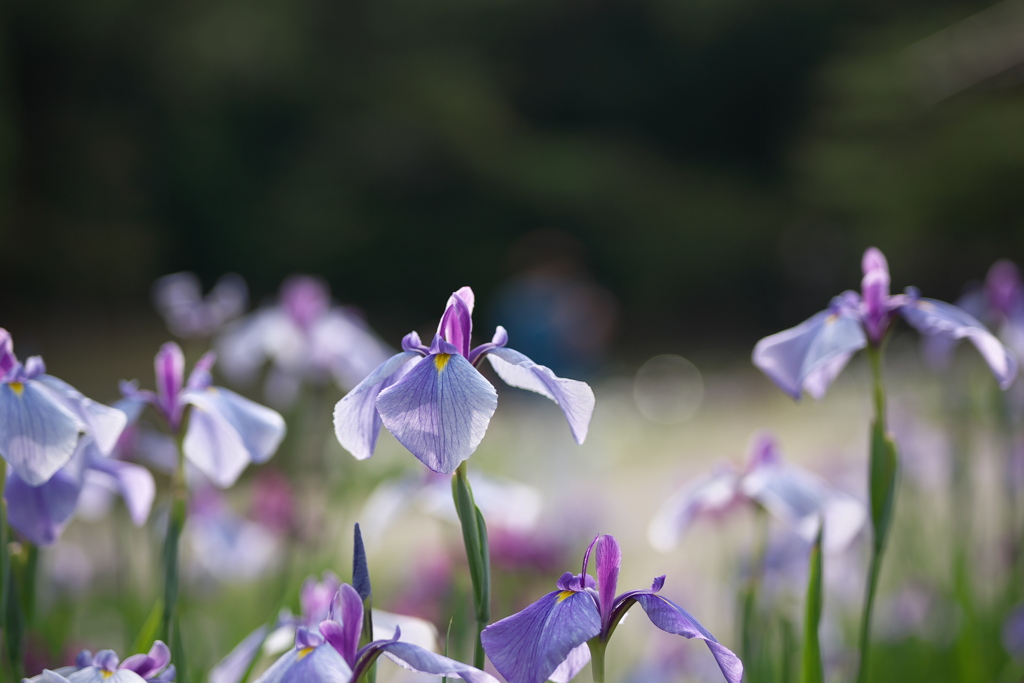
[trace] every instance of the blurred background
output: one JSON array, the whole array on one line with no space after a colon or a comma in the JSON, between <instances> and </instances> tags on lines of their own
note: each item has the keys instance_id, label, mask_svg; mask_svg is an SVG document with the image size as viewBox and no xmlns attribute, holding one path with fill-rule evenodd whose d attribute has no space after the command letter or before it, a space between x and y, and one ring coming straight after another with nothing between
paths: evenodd
<instances>
[{"instance_id":1,"label":"blurred background","mask_svg":"<svg viewBox=\"0 0 1024 683\"><path fill-rule=\"evenodd\" d=\"M928 295L951 301L998 257L1024 257L1024 104L1021 2L947 2L616 0L347 0L166 2L9 0L0 6L0 301L6 325L78 315L81 327L144 318L158 324L148 299L152 280L170 271L195 270L208 286L224 271L244 275L256 303L273 293L286 273L307 272L325 276L339 301L358 304L387 339L436 316L448 292L471 283L481 303L495 304L511 279L544 272L594 282L606 295L615 350L639 355L675 339L747 349L758 336L795 323L859 280L859 255L872 243L889 255L896 290L915 283Z\"/></svg>"}]
</instances>

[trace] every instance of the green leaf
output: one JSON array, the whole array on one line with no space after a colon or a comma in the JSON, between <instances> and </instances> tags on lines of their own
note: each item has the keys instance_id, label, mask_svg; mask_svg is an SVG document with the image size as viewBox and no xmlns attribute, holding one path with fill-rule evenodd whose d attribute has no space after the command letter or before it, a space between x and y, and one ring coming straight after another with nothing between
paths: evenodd
<instances>
[{"instance_id":1,"label":"green leaf","mask_svg":"<svg viewBox=\"0 0 1024 683\"><path fill-rule=\"evenodd\" d=\"M163 618L163 600L157 599L149 615L143 625L130 650L131 653L148 652L154 641L158 638Z\"/></svg>"},{"instance_id":2,"label":"green leaf","mask_svg":"<svg viewBox=\"0 0 1024 683\"><path fill-rule=\"evenodd\" d=\"M896 446L891 437L885 433L884 428L879 421L875 420L872 426L870 466L870 499L875 552L880 553L885 544L888 532L892 521L898 470L898 458Z\"/></svg>"},{"instance_id":3,"label":"green leaf","mask_svg":"<svg viewBox=\"0 0 1024 683\"><path fill-rule=\"evenodd\" d=\"M810 558L809 577L806 597L804 631L804 645L801 663L801 683L823 683L823 670L819 639L819 627L822 610L822 555L821 551L824 526L822 521L816 540L811 549Z\"/></svg>"}]
</instances>

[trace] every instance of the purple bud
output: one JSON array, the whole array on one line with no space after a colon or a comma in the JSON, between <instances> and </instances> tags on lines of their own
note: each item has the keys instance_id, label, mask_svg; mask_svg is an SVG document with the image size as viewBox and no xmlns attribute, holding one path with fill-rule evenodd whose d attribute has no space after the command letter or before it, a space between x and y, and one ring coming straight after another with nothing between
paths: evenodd
<instances>
[{"instance_id":1,"label":"purple bud","mask_svg":"<svg viewBox=\"0 0 1024 683\"><path fill-rule=\"evenodd\" d=\"M886 330L889 320L889 299L890 279L888 265L884 256L878 248L871 247L866 250L862 260L862 268L864 275L862 281L862 294L866 312L864 322L869 338L876 344L880 342Z\"/></svg>"},{"instance_id":2,"label":"purple bud","mask_svg":"<svg viewBox=\"0 0 1024 683\"><path fill-rule=\"evenodd\" d=\"M1003 259L993 264L986 277L985 288L989 306L1002 318L1009 317L1014 310L1024 302L1024 287L1018 267L1010 261Z\"/></svg>"}]
</instances>

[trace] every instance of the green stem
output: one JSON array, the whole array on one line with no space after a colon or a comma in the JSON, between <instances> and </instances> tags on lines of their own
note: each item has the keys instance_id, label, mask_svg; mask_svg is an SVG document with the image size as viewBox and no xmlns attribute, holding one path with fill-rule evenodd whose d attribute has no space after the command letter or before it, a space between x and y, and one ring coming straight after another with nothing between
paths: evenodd
<instances>
[{"instance_id":1,"label":"green stem","mask_svg":"<svg viewBox=\"0 0 1024 683\"><path fill-rule=\"evenodd\" d=\"M886 423L886 397L883 379L882 360L882 347L869 346L867 352L872 371L873 399L876 421L881 427L884 433Z\"/></svg>"},{"instance_id":2,"label":"green stem","mask_svg":"<svg viewBox=\"0 0 1024 683\"><path fill-rule=\"evenodd\" d=\"M588 645L591 653L591 668L594 683L604 683L605 679L605 654L608 641L602 640L599 636L588 641Z\"/></svg>"},{"instance_id":3,"label":"green stem","mask_svg":"<svg viewBox=\"0 0 1024 683\"><path fill-rule=\"evenodd\" d=\"M485 657L480 634L490 621L490 561L486 527L483 517L474 501L467 473L466 462L462 461L453 478L453 497L460 521L472 581L476 622L476 635L474 649L474 667L484 669Z\"/></svg>"},{"instance_id":4,"label":"green stem","mask_svg":"<svg viewBox=\"0 0 1024 683\"><path fill-rule=\"evenodd\" d=\"M181 655L181 643L176 642L177 601L179 592L179 563L180 539L187 516L187 487L184 456L179 439L179 452L178 463L171 481L171 499L167 533L163 550L163 558L165 574L165 580L163 601L164 607L161 625L161 637L172 650L172 655ZM173 659L179 672L179 677L185 662Z\"/></svg>"},{"instance_id":5,"label":"green stem","mask_svg":"<svg viewBox=\"0 0 1024 683\"><path fill-rule=\"evenodd\" d=\"M865 599L860 627L860 661L857 679L858 683L865 683L868 679L870 633L870 627L877 584L881 563L881 553L873 552L867 583Z\"/></svg>"},{"instance_id":6,"label":"green stem","mask_svg":"<svg viewBox=\"0 0 1024 683\"><path fill-rule=\"evenodd\" d=\"M764 568L770 528L768 515L762 507L756 507L755 549L752 556L749 576L741 592L741 608L740 606L742 656L749 666L758 664L760 645L758 635L761 631L758 616L758 600L759 588L763 581Z\"/></svg>"}]
</instances>

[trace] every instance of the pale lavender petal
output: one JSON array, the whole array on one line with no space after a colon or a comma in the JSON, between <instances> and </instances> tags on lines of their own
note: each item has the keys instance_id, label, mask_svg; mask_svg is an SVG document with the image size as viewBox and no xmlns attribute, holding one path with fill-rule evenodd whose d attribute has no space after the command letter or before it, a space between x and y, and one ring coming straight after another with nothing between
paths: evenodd
<instances>
[{"instance_id":1,"label":"pale lavender petal","mask_svg":"<svg viewBox=\"0 0 1024 683\"><path fill-rule=\"evenodd\" d=\"M240 683L253 660L257 657L267 635L267 625L262 625L243 639L234 649L211 670L207 679L207 683Z\"/></svg>"},{"instance_id":2,"label":"pale lavender petal","mask_svg":"<svg viewBox=\"0 0 1024 683\"><path fill-rule=\"evenodd\" d=\"M714 656L722 672L729 683L740 683L743 673L743 664L735 654L716 640L695 618L677 604L650 591L641 591L630 595L631 599L635 599L646 612L654 625L664 631L690 638L696 638L704 640Z\"/></svg>"},{"instance_id":3,"label":"pale lavender petal","mask_svg":"<svg viewBox=\"0 0 1024 683\"><path fill-rule=\"evenodd\" d=\"M90 458L88 465L91 470L102 472L113 480L114 485L124 500L130 516L135 526L142 526L148 517L155 497L155 484L152 474L145 468L135 464L117 460L97 454Z\"/></svg>"},{"instance_id":4,"label":"pale lavender petal","mask_svg":"<svg viewBox=\"0 0 1024 683\"><path fill-rule=\"evenodd\" d=\"M328 311L331 301L330 291L327 283L318 277L303 275L294 275L288 277L281 286L280 299L281 307L290 318L303 329L309 329L316 320Z\"/></svg>"},{"instance_id":5,"label":"pale lavender petal","mask_svg":"<svg viewBox=\"0 0 1024 683\"><path fill-rule=\"evenodd\" d=\"M562 662L548 678L555 683L567 683L571 680L584 668L591 658L591 653L587 643L584 643L572 649L564 662Z\"/></svg>"},{"instance_id":6,"label":"pale lavender petal","mask_svg":"<svg viewBox=\"0 0 1024 683\"><path fill-rule=\"evenodd\" d=\"M729 468L721 468L716 472L699 478L675 493L664 502L650 523L648 530L648 541L656 549L662 552L668 552L677 546L680 538L699 515L721 513L733 506L740 500L739 477L735 471Z\"/></svg>"},{"instance_id":7,"label":"pale lavender petal","mask_svg":"<svg viewBox=\"0 0 1024 683\"><path fill-rule=\"evenodd\" d=\"M856 317L843 309L840 301L834 300L832 309L820 312L796 327L771 335L759 341L755 347L752 358L754 364L780 387L798 401L804 388L809 388L820 396L844 365L852 353L864 347L867 341L862 325Z\"/></svg>"},{"instance_id":8,"label":"pale lavender petal","mask_svg":"<svg viewBox=\"0 0 1024 683\"><path fill-rule=\"evenodd\" d=\"M226 325L216 339L215 346L219 359L218 369L232 384L245 386L253 382L269 355L270 340L282 337L295 340L301 344L301 334L295 327L294 323L281 311L275 308L260 310ZM278 332L284 330L283 335Z\"/></svg>"},{"instance_id":9,"label":"pale lavender petal","mask_svg":"<svg viewBox=\"0 0 1024 683\"><path fill-rule=\"evenodd\" d=\"M64 675L52 670L44 669L38 677L31 679L34 681L39 681L42 683L68 683L68 679Z\"/></svg>"},{"instance_id":10,"label":"pale lavender petal","mask_svg":"<svg viewBox=\"0 0 1024 683\"><path fill-rule=\"evenodd\" d=\"M285 421L279 413L222 387L210 387L204 390L186 392L183 396L183 400L193 405L192 415L194 420L196 410L219 414L239 435L246 450L254 463L264 463L275 453L285 434Z\"/></svg>"},{"instance_id":11,"label":"pale lavender petal","mask_svg":"<svg viewBox=\"0 0 1024 683\"><path fill-rule=\"evenodd\" d=\"M55 542L75 511L84 480L86 444L81 442L69 462L47 481L38 486L30 486L15 472L8 473L4 491L8 509L8 520L11 526L37 546L46 546Z\"/></svg>"},{"instance_id":12,"label":"pale lavender petal","mask_svg":"<svg viewBox=\"0 0 1024 683\"><path fill-rule=\"evenodd\" d=\"M379 394L376 403L383 424L417 458L435 472L450 474L475 451L497 406L497 395L493 386L459 353L437 353L422 360L399 381Z\"/></svg>"},{"instance_id":13,"label":"pale lavender petal","mask_svg":"<svg viewBox=\"0 0 1024 683\"><path fill-rule=\"evenodd\" d=\"M613 605L617 589L617 582L621 561L621 550L615 538L609 535L601 535L598 539L596 559L596 569L600 600L600 609L602 616L602 628L607 631L610 625L611 610Z\"/></svg>"},{"instance_id":14,"label":"pale lavender petal","mask_svg":"<svg viewBox=\"0 0 1024 683\"><path fill-rule=\"evenodd\" d=\"M744 470L746 474L764 467L781 463L781 457L775 436L768 432L764 431L756 434L752 437L747 453L747 461Z\"/></svg>"},{"instance_id":15,"label":"pale lavender petal","mask_svg":"<svg viewBox=\"0 0 1024 683\"><path fill-rule=\"evenodd\" d=\"M916 290L908 289L906 301L900 312L908 323L924 334L937 336L955 340L967 339L977 348L995 376L1001 388L1006 389L1012 384L1017 372L1017 361L1010 351L975 318L957 307L947 303L931 299L922 299L918 297Z\"/></svg>"},{"instance_id":16,"label":"pale lavender petal","mask_svg":"<svg viewBox=\"0 0 1024 683\"><path fill-rule=\"evenodd\" d=\"M121 663L120 668L130 670L147 679L152 677L165 668L170 662L171 655L168 646L160 640L156 640L147 654L138 654L130 656Z\"/></svg>"},{"instance_id":17,"label":"pale lavender petal","mask_svg":"<svg viewBox=\"0 0 1024 683\"><path fill-rule=\"evenodd\" d=\"M564 413L576 442L582 444L586 437L595 404L594 392L585 382L557 377L549 368L535 363L520 352L507 348L497 347L487 353L487 357L497 374L509 385L539 393L556 402Z\"/></svg>"},{"instance_id":18,"label":"pale lavender petal","mask_svg":"<svg viewBox=\"0 0 1024 683\"><path fill-rule=\"evenodd\" d=\"M291 649L280 658L253 683L351 683L352 670L349 666L333 647L326 643L316 648Z\"/></svg>"},{"instance_id":19,"label":"pale lavender petal","mask_svg":"<svg viewBox=\"0 0 1024 683\"><path fill-rule=\"evenodd\" d=\"M146 680L133 671L129 670L117 670L112 672L93 667L89 667L70 674L67 678L68 683L145 683Z\"/></svg>"},{"instance_id":20,"label":"pale lavender petal","mask_svg":"<svg viewBox=\"0 0 1024 683\"><path fill-rule=\"evenodd\" d=\"M27 485L36 486L48 481L71 457L84 426L80 420L63 406L61 402L48 387L33 380L23 382L0 383L0 453Z\"/></svg>"},{"instance_id":21,"label":"pale lavender petal","mask_svg":"<svg viewBox=\"0 0 1024 683\"><path fill-rule=\"evenodd\" d=\"M235 428L220 412L208 409L208 404L202 401L197 405L193 400L193 408L190 412L188 428L183 443L184 456L215 484L222 488L230 487L234 483L251 460L249 452L242 437Z\"/></svg>"},{"instance_id":22,"label":"pale lavender petal","mask_svg":"<svg viewBox=\"0 0 1024 683\"><path fill-rule=\"evenodd\" d=\"M315 366L329 369L337 382L346 389L353 387L391 356L392 352L367 325L361 317L344 308L336 308L320 318L310 330L310 353Z\"/></svg>"},{"instance_id":23,"label":"pale lavender petal","mask_svg":"<svg viewBox=\"0 0 1024 683\"><path fill-rule=\"evenodd\" d=\"M471 288L464 287L449 297L445 312L441 319L437 332L444 340L455 346L459 353L465 357L469 356L470 351L472 327L472 311L474 299ZM468 302L465 297L468 291Z\"/></svg>"},{"instance_id":24,"label":"pale lavender petal","mask_svg":"<svg viewBox=\"0 0 1024 683\"><path fill-rule=\"evenodd\" d=\"M458 677L470 683L499 683L493 676L473 667L432 652L411 643L394 640L376 641L374 645L402 667L420 673Z\"/></svg>"},{"instance_id":25,"label":"pale lavender petal","mask_svg":"<svg viewBox=\"0 0 1024 683\"><path fill-rule=\"evenodd\" d=\"M206 352L195 364L189 375L185 388L188 390L199 390L209 388L212 384L212 369L217 360L217 356L216 352L211 350Z\"/></svg>"},{"instance_id":26,"label":"pale lavender petal","mask_svg":"<svg viewBox=\"0 0 1024 683\"><path fill-rule=\"evenodd\" d=\"M393 356L379 366L336 404L334 412L334 424L336 437L342 446L360 460L370 458L374 451L382 423L376 407L376 400L380 392L398 379L414 359L420 359L422 355L414 351L405 351Z\"/></svg>"},{"instance_id":27,"label":"pale lavender petal","mask_svg":"<svg viewBox=\"0 0 1024 683\"><path fill-rule=\"evenodd\" d=\"M127 415L121 410L98 403L86 397L66 382L49 375L41 375L36 380L51 389L66 409L77 417L85 426L86 431L92 436L96 445L103 454L110 454L127 424Z\"/></svg>"},{"instance_id":28,"label":"pale lavender petal","mask_svg":"<svg viewBox=\"0 0 1024 683\"><path fill-rule=\"evenodd\" d=\"M333 602L341 585L340 581L335 574L326 570L319 581L313 576L307 578L302 585L300 592L300 603L303 622L310 626L330 617Z\"/></svg>"},{"instance_id":29,"label":"pale lavender petal","mask_svg":"<svg viewBox=\"0 0 1024 683\"><path fill-rule=\"evenodd\" d=\"M594 597L589 592L556 591L548 594L524 610L486 627L481 634L484 649L497 670L508 680L517 683L543 683L566 659L572 650L601 633L601 619Z\"/></svg>"}]
</instances>

